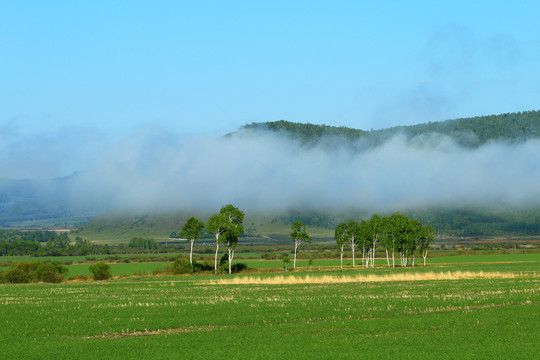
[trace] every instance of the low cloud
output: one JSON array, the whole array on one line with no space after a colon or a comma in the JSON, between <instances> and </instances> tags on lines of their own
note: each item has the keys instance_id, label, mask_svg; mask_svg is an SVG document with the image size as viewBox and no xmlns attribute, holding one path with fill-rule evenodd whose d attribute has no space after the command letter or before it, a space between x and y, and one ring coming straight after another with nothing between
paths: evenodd
<instances>
[{"instance_id":1,"label":"low cloud","mask_svg":"<svg viewBox=\"0 0 540 360\"><path fill-rule=\"evenodd\" d=\"M303 146L297 142L268 132L222 138L180 136L156 129L146 129L108 148L99 155L93 164L78 180L79 191L114 207L135 210L167 210L182 209L202 211L214 211L223 205L232 203L247 211L279 211L291 208L340 209L356 208L377 211L393 211L430 206L486 206L499 205L517 207L538 206L540 201L540 168L539 163L540 141L533 140L520 144L489 143L476 149L463 148L457 145L448 137L434 136L413 139L397 136L380 146L355 152L342 145L345 140L332 139L319 146Z\"/></svg>"},{"instance_id":2,"label":"low cloud","mask_svg":"<svg viewBox=\"0 0 540 360\"><path fill-rule=\"evenodd\" d=\"M361 141L352 147L345 139L328 138L316 145L305 146L289 137L270 132L241 132L229 137L197 136L180 135L163 128L147 127L126 135L124 139L113 142L100 139L97 133L91 131L73 130L47 136L38 140L36 136L19 136L3 144L1 161L3 177L17 178L12 174L21 174L30 178L43 178L77 173L58 182L34 189L31 198L39 198L40 190L46 204L59 200L71 207L100 211L110 208L138 211L180 210L212 212L224 205L231 203L247 211L277 212L295 208L325 209L335 211L354 208L369 211L401 211L431 207L480 207L503 206L524 208L540 205L540 140L530 140L521 144L489 143L474 149L461 147L445 136L432 134L411 139L398 135L377 147L369 147ZM9 151L18 155L11 159Z\"/></svg>"}]
</instances>

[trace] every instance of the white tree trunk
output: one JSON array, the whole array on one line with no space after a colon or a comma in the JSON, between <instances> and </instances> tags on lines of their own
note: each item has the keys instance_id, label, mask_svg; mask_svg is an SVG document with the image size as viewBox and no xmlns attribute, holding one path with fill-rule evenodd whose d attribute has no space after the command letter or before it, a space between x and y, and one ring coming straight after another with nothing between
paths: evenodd
<instances>
[{"instance_id":1,"label":"white tree trunk","mask_svg":"<svg viewBox=\"0 0 540 360\"><path fill-rule=\"evenodd\" d=\"M295 241L294 246L294 252L293 269L297 268L296 267L296 258L298 245L297 241Z\"/></svg>"},{"instance_id":2,"label":"white tree trunk","mask_svg":"<svg viewBox=\"0 0 540 360\"><path fill-rule=\"evenodd\" d=\"M365 266L365 246L363 246L362 255L362 266Z\"/></svg>"},{"instance_id":3,"label":"white tree trunk","mask_svg":"<svg viewBox=\"0 0 540 360\"><path fill-rule=\"evenodd\" d=\"M375 253L377 241L378 240L377 237L375 237L373 242L372 257L372 261L371 266L373 269L375 262Z\"/></svg>"},{"instance_id":4,"label":"white tree trunk","mask_svg":"<svg viewBox=\"0 0 540 360\"><path fill-rule=\"evenodd\" d=\"M190 264L193 264L193 251L194 239L192 239L191 242L190 260Z\"/></svg>"},{"instance_id":5,"label":"white tree trunk","mask_svg":"<svg viewBox=\"0 0 540 360\"><path fill-rule=\"evenodd\" d=\"M355 266L355 245L354 241L351 242L352 256L352 265L354 269Z\"/></svg>"},{"instance_id":6,"label":"white tree trunk","mask_svg":"<svg viewBox=\"0 0 540 360\"><path fill-rule=\"evenodd\" d=\"M389 268L390 266L389 257L389 253L387 248L384 250L386 250L386 254L387 264Z\"/></svg>"},{"instance_id":7,"label":"white tree trunk","mask_svg":"<svg viewBox=\"0 0 540 360\"><path fill-rule=\"evenodd\" d=\"M218 260L218 255L219 245L218 238L216 235L216 245L215 262L215 274L219 273L218 272L218 263L217 258Z\"/></svg>"},{"instance_id":8,"label":"white tree trunk","mask_svg":"<svg viewBox=\"0 0 540 360\"><path fill-rule=\"evenodd\" d=\"M426 249L423 255L424 266L426 266L427 251Z\"/></svg>"},{"instance_id":9,"label":"white tree trunk","mask_svg":"<svg viewBox=\"0 0 540 360\"><path fill-rule=\"evenodd\" d=\"M232 274L232 263L234 256L234 249L230 249L229 247L228 251L229 269L229 274Z\"/></svg>"},{"instance_id":10,"label":"white tree trunk","mask_svg":"<svg viewBox=\"0 0 540 360\"><path fill-rule=\"evenodd\" d=\"M393 248L392 251L392 267L395 268L395 253Z\"/></svg>"},{"instance_id":11,"label":"white tree trunk","mask_svg":"<svg viewBox=\"0 0 540 360\"><path fill-rule=\"evenodd\" d=\"M344 245L341 246L340 255L341 269L343 269L343 259L344 249Z\"/></svg>"}]
</instances>

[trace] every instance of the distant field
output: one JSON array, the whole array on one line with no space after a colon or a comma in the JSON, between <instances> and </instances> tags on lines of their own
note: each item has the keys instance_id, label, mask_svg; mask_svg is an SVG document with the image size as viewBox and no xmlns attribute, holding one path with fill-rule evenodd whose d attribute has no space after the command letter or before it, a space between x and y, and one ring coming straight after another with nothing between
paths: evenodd
<instances>
[{"instance_id":1,"label":"distant field","mask_svg":"<svg viewBox=\"0 0 540 360\"><path fill-rule=\"evenodd\" d=\"M117 277L117 276L138 275L151 275L154 270L160 270L167 266L171 264L171 262L155 262L139 263L135 262L133 263L111 263L110 268L112 276ZM69 265L65 266L70 270L67 274L67 278L82 274L85 275L91 276L91 272L89 270L89 264L77 264L75 265Z\"/></svg>"},{"instance_id":2,"label":"distant field","mask_svg":"<svg viewBox=\"0 0 540 360\"><path fill-rule=\"evenodd\" d=\"M49 256L43 257L21 256L0 256L0 263L9 261L13 262L20 261L51 261L64 262L68 261L79 262L85 262L89 261L85 258L95 258L96 260L100 260L108 257L115 256L120 257L118 258L140 257L144 258L148 257L167 256L175 256L179 254L120 254L116 255L104 254L99 255L77 256Z\"/></svg>"},{"instance_id":3,"label":"distant field","mask_svg":"<svg viewBox=\"0 0 540 360\"><path fill-rule=\"evenodd\" d=\"M529 254L481 255L446 256L428 258L427 267L423 266L422 259L417 259L417 271L432 270L435 266L439 269L445 269L449 266L461 269L471 270L485 269L489 271L499 271L502 263L509 263L510 268L519 267L528 271L540 271L540 253L533 253ZM110 263L112 276L120 276L140 274L151 274L156 270L161 270L172 262L141 262L119 263ZM313 271L339 268L341 261L334 259L315 259L310 266L309 260L299 259L296 266L300 269ZM283 262L279 260L267 260L241 259L234 262L246 263L250 269L283 269ZM85 262L85 256L49 257L44 258L26 257L0 257L0 262L13 261L31 261L40 260ZM90 275L88 263L65 265L69 270L67 278L82 274ZM377 267L374 271L387 271L386 258L377 258L376 263ZM345 270L352 269L352 259L346 259L343 264ZM356 269L364 271L361 265L361 259L356 260ZM97 255L93 257L99 260L111 255ZM253 253L243 253L244 256L257 256ZM390 271L400 271L405 270L398 267ZM157 256L154 254L144 254L143 256ZM129 257L134 255L118 255L122 257ZM292 259L288 267L292 270ZM176 254L168 254L173 257Z\"/></svg>"},{"instance_id":4,"label":"distant field","mask_svg":"<svg viewBox=\"0 0 540 360\"><path fill-rule=\"evenodd\" d=\"M522 254L516 253L518 254L500 254L478 255L458 255L452 256L428 257L428 263L436 264L443 263L458 263L481 262L497 262L530 261L540 261L540 253L528 253Z\"/></svg>"},{"instance_id":5,"label":"distant field","mask_svg":"<svg viewBox=\"0 0 540 360\"><path fill-rule=\"evenodd\" d=\"M355 270L221 276L210 275L126 278L113 281L51 284L0 285L0 350L5 359L78 358L92 359L149 358L153 359L186 358L223 358L288 359L294 354L295 359L411 358L424 359L535 359L539 352L538 333L540 321L540 281L537 262L474 263L400 269ZM367 282L332 282L332 277L383 276L387 274L405 275L403 279ZM292 277L323 278L320 283L293 281L289 284L272 280L278 277L286 279ZM461 277L463 266L483 273L482 278ZM263 283L242 284L249 277L267 278ZM427 271L444 272L437 281ZM487 272L495 264L499 273ZM418 274L421 281L413 280Z\"/></svg>"}]
</instances>

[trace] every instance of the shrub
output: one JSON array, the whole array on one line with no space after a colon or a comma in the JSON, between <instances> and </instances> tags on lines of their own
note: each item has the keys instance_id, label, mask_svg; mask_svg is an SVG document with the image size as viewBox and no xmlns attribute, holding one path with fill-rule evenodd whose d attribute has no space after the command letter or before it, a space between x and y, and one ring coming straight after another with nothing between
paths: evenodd
<instances>
[{"instance_id":1,"label":"shrub","mask_svg":"<svg viewBox=\"0 0 540 360\"><path fill-rule=\"evenodd\" d=\"M94 280L105 280L111 278L110 267L109 265L103 262L98 262L100 263L93 264L89 266L89 270L93 275Z\"/></svg>"},{"instance_id":2,"label":"shrub","mask_svg":"<svg viewBox=\"0 0 540 360\"><path fill-rule=\"evenodd\" d=\"M10 283L28 283L34 280L35 276L35 272L40 263L39 261L31 262L22 261L13 263L10 267L4 274L4 281Z\"/></svg>"},{"instance_id":3,"label":"shrub","mask_svg":"<svg viewBox=\"0 0 540 360\"><path fill-rule=\"evenodd\" d=\"M231 267L231 272L233 273L237 273L248 269L248 268L247 264L243 263L234 263Z\"/></svg>"},{"instance_id":4,"label":"shrub","mask_svg":"<svg viewBox=\"0 0 540 360\"><path fill-rule=\"evenodd\" d=\"M195 262L193 265L194 269L196 272L205 271L210 271L214 270L214 268L213 264L205 261L206 262L201 263Z\"/></svg>"},{"instance_id":5,"label":"shrub","mask_svg":"<svg viewBox=\"0 0 540 360\"><path fill-rule=\"evenodd\" d=\"M23 269L15 267L12 267L5 272L3 277L5 282L10 283L28 283L32 280L28 273L26 273Z\"/></svg>"},{"instance_id":6,"label":"shrub","mask_svg":"<svg viewBox=\"0 0 540 360\"><path fill-rule=\"evenodd\" d=\"M41 261L27 262L14 262L9 269L4 273L0 282L19 283L27 283L35 281L59 283L64 280L64 274L69 270L62 266L57 262L39 262Z\"/></svg>"},{"instance_id":7,"label":"shrub","mask_svg":"<svg viewBox=\"0 0 540 360\"><path fill-rule=\"evenodd\" d=\"M64 281L64 274L69 270L57 262L52 262L50 263L42 263L37 267L35 271L34 278L38 281L53 283L58 283Z\"/></svg>"},{"instance_id":8,"label":"shrub","mask_svg":"<svg viewBox=\"0 0 540 360\"><path fill-rule=\"evenodd\" d=\"M178 256L175 260L171 265L169 269L172 274L190 274L194 272L195 268L190 264L188 259L182 256Z\"/></svg>"},{"instance_id":9,"label":"shrub","mask_svg":"<svg viewBox=\"0 0 540 360\"><path fill-rule=\"evenodd\" d=\"M173 274L192 274L196 272L205 271L209 271L213 270L213 265L206 262L200 263L195 262L192 264L190 264L188 259L182 256L178 256L170 266L166 269Z\"/></svg>"}]
</instances>

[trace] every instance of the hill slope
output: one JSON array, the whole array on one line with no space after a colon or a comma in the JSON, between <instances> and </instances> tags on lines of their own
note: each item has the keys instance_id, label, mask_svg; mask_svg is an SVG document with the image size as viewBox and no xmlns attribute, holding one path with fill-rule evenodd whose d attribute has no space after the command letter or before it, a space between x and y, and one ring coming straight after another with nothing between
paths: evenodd
<instances>
[{"instance_id":1,"label":"hill slope","mask_svg":"<svg viewBox=\"0 0 540 360\"><path fill-rule=\"evenodd\" d=\"M421 137L437 135L442 135L450 137L458 144L468 147L477 147L490 141L500 141L513 143L540 138L540 111L526 111L522 112L459 119L406 126L400 126L384 129L367 131L344 127L295 123L282 120L273 122L246 124L239 131L268 131L298 140L304 144L316 144L329 137L338 137L352 142L359 142L358 146L377 146L397 135L402 133L409 141Z\"/></svg>"}]
</instances>

